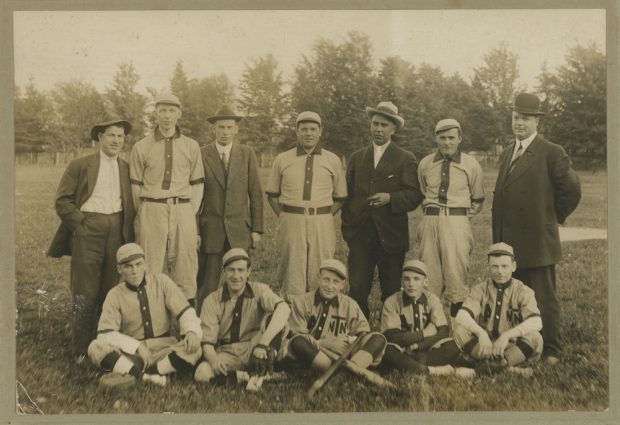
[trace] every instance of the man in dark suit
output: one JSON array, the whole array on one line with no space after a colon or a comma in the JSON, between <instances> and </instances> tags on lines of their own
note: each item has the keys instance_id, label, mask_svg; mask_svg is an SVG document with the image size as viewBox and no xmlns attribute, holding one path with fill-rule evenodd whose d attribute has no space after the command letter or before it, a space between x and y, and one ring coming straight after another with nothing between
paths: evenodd
<instances>
[{"instance_id":1,"label":"man in dark suit","mask_svg":"<svg viewBox=\"0 0 620 425\"><path fill-rule=\"evenodd\" d=\"M560 309L555 293L556 282L555 265L561 258L561 247L558 227L578 205L581 196L580 181L571 166L571 161L562 147L548 141L537 133L537 127L541 114L539 98L535 94L521 93L515 99L512 115L512 127L517 141L501 153L492 209L493 242L506 242L514 248L517 270L513 275L534 290L543 321L544 357L548 364L556 364L561 348L559 339L560 321Z\"/></svg>"},{"instance_id":2,"label":"man in dark suit","mask_svg":"<svg viewBox=\"0 0 620 425\"><path fill-rule=\"evenodd\" d=\"M413 155L397 146L391 139L392 134L403 126L404 120L398 113L397 107L390 102L382 102L375 108L366 107L366 114L371 119L370 129L372 144L354 152L350 157L346 173L348 192L348 198L342 209L342 230L343 236L349 247L348 267L351 297L357 301L365 315L369 318L368 296L371 290L375 267L378 267L382 301L400 289L401 270L405 255L409 248L408 213L416 208L422 200L417 177L417 161Z\"/></svg>"},{"instance_id":3,"label":"man in dark suit","mask_svg":"<svg viewBox=\"0 0 620 425\"><path fill-rule=\"evenodd\" d=\"M222 106L213 117L206 118L214 127L216 142L201 149L205 173L205 179L202 209L199 218L199 229L201 237L196 302L197 311L200 315L203 299L218 288L222 266L222 255L232 248L243 248L247 253L260 242L263 225L263 202L262 189L258 173L257 160L253 148L232 142L238 131L237 122L243 118L237 115L227 106Z\"/></svg>"},{"instance_id":4,"label":"man in dark suit","mask_svg":"<svg viewBox=\"0 0 620 425\"><path fill-rule=\"evenodd\" d=\"M131 123L120 119L108 117L91 129L91 137L100 143L100 152L73 160L64 172L56 194L55 208L61 222L47 254L57 259L65 255L72 255L70 284L73 306L72 336L74 353L80 361L86 354L89 343L94 339L99 315L107 292L118 283L119 276L116 267L116 252L120 246L134 240L133 223L135 214L131 193L128 163L117 157L124 144L125 137L132 129Z\"/></svg>"}]
</instances>

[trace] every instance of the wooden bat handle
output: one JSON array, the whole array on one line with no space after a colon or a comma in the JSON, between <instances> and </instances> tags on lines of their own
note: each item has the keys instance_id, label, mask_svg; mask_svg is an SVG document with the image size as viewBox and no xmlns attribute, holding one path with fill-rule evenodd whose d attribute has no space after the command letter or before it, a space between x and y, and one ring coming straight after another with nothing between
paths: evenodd
<instances>
[{"instance_id":1,"label":"wooden bat handle","mask_svg":"<svg viewBox=\"0 0 620 425\"><path fill-rule=\"evenodd\" d=\"M348 359L344 361L344 366L350 371L356 375L381 388L396 388L396 386L391 382L382 377L378 374L374 372L367 369L361 367ZM323 350L324 353L333 359L337 356L337 354L327 350Z\"/></svg>"}]
</instances>

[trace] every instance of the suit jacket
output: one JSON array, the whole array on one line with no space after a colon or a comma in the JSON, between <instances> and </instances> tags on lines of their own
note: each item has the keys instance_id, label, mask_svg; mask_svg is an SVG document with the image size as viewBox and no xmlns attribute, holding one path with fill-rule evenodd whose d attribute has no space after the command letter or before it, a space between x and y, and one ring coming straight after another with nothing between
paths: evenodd
<instances>
[{"instance_id":1,"label":"suit jacket","mask_svg":"<svg viewBox=\"0 0 620 425\"><path fill-rule=\"evenodd\" d=\"M212 254L218 254L222 252L227 237L231 247L240 247L248 250L251 245L251 232L263 233L263 194L258 172L257 160L253 149L244 145L234 144L231 150L227 175L214 143L201 149L205 173L205 179L203 201L199 221L199 226L201 237L201 252Z\"/></svg>"},{"instance_id":2,"label":"suit jacket","mask_svg":"<svg viewBox=\"0 0 620 425\"><path fill-rule=\"evenodd\" d=\"M499 171L494 193L492 212L493 242L506 242L513 247L518 268L530 268L551 265L561 260L561 246L559 236L558 223L563 224L572 211L576 208L581 197L580 182L576 173L571 167L571 161L562 147L548 141L538 134L517 161L511 173L506 175L515 148L515 144L508 147L500 154Z\"/></svg>"},{"instance_id":3,"label":"suit jacket","mask_svg":"<svg viewBox=\"0 0 620 425\"><path fill-rule=\"evenodd\" d=\"M348 189L348 198L342 209L342 231L344 239L349 243L365 228L369 220L373 221L385 251L389 253L403 253L409 249L408 219L407 212L415 209L422 200L422 196L417 178L417 161L413 154L399 147L392 141L381 158L375 170L374 165L374 154L372 145L356 151L350 157L347 168L346 177ZM382 207L370 207L367 198L378 192L386 192L390 194L390 203Z\"/></svg>"},{"instance_id":4,"label":"suit jacket","mask_svg":"<svg viewBox=\"0 0 620 425\"><path fill-rule=\"evenodd\" d=\"M91 197L97 181L100 163L100 152L73 160L69 165L62 176L56 195L55 210L62 221L50 245L47 255L58 259L64 255L71 255L71 237L85 217L79 208ZM123 213L123 221L122 234L124 243L134 242L134 237L133 223L135 214L129 178L129 166L127 162L118 157L119 176Z\"/></svg>"}]
</instances>

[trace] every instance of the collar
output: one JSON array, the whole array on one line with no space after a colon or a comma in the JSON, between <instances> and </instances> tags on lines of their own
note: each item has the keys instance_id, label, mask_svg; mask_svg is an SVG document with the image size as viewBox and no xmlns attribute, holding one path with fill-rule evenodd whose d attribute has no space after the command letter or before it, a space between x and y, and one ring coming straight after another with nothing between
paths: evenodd
<instances>
[{"instance_id":1,"label":"collar","mask_svg":"<svg viewBox=\"0 0 620 425\"><path fill-rule=\"evenodd\" d=\"M388 142L383 145L380 146L374 143L374 140L373 143L372 141L373 149L376 153L377 151L381 152L384 152L388 147L391 143L391 138Z\"/></svg>"},{"instance_id":2,"label":"collar","mask_svg":"<svg viewBox=\"0 0 620 425\"><path fill-rule=\"evenodd\" d=\"M461 161L461 152L458 148L457 151L453 154L449 156L445 156L438 150L435 155L433 159L433 162L441 161L442 160L447 159L452 161L456 163L460 163Z\"/></svg>"},{"instance_id":3,"label":"collar","mask_svg":"<svg viewBox=\"0 0 620 425\"><path fill-rule=\"evenodd\" d=\"M339 298L338 294L332 299L328 301L329 300L325 300L320 294L320 290L319 292L318 288L315 292L314 301L314 305L316 306L323 303L326 303L332 306L338 307L339 305Z\"/></svg>"},{"instance_id":4,"label":"collar","mask_svg":"<svg viewBox=\"0 0 620 425\"><path fill-rule=\"evenodd\" d=\"M320 155L322 150L321 142L318 142L317 144L310 153L310 155ZM297 143L296 150L296 155L299 156L303 155L307 155L307 152L303 149L299 143Z\"/></svg>"},{"instance_id":5,"label":"collar","mask_svg":"<svg viewBox=\"0 0 620 425\"><path fill-rule=\"evenodd\" d=\"M248 281L245 285L245 288L241 295L247 298L254 298L254 293ZM225 302L231 299L231 296L228 289L228 285L224 283L222 293L221 302Z\"/></svg>"},{"instance_id":6,"label":"collar","mask_svg":"<svg viewBox=\"0 0 620 425\"><path fill-rule=\"evenodd\" d=\"M118 155L111 157L104 153L103 150L100 149L100 159L103 160L107 161L112 163L117 161L118 157Z\"/></svg>"},{"instance_id":7,"label":"collar","mask_svg":"<svg viewBox=\"0 0 620 425\"><path fill-rule=\"evenodd\" d=\"M417 301L412 298L404 291L402 292L403 296L403 306L407 306L413 304L422 304L426 305L427 304L427 300L426 296L424 292L422 294L418 299Z\"/></svg>"},{"instance_id":8,"label":"collar","mask_svg":"<svg viewBox=\"0 0 620 425\"><path fill-rule=\"evenodd\" d=\"M499 284L494 281L491 278L491 281L496 290L502 289L505 290L509 288L511 286L513 279L511 278L510 280L503 284Z\"/></svg>"},{"instance_id":9,"label":"collar","mask_svg":"<svg viewBox=\"0 0 620 425\"><path fill-rule=\"evenodd\" d=\"M126 282L125 283L126 287L130 290L136 292L137 292L142 288L146 286L146 274L143 278L142 282L136 287L133 286Z\"/></svg>"},{"instance_id":10,"label":"collar","mask_svg":"<svg viewBox=\"0 0 620 425\"><path fill-rule=\"evenodd\" d=\"M516 140L516 143L520 143L523 148L523 150L526 150L537 135L537 132L534 132L532 135L525 139L521 140Z\"/></svg>"},{"instance_id":11,"label":"collar","mask_svg":"<svg viewBox=\"0 0 620 425\"><path fill-rule=\"evenodd\" d=\"M216 149L220 154L224 152L225 153L230 153L230 152L232 148L232 142L226 145L222 145L216 142L215 143Z\"/></svg>"},{"instance_id":12,"label":"collar","mask_svg":"<svg viewBox=\"0 0 620 425\"><path fill-rule=\"evenodd\" d=\"M159 126L156 126L154 134L154 137L156 141L160 141L165 139L164 135L163 135L159 129ZM181 135L181 131L179 126L175 124L175 132L173 136L173 139L179 138Z\"/></svg>"}]
</instances>

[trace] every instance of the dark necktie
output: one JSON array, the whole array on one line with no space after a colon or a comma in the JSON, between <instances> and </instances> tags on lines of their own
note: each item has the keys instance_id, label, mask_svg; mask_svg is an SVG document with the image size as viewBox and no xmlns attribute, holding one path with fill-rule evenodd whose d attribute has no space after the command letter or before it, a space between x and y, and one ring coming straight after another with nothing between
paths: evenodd
<instances>
[{"instance_id":1,"label":"dark necktie","mask_svg":"<svg viewBox=\"0 0 620 425\"><path fill-rule=\"evenodd\" d=\"M512 172L515 166L517 161L521 156L523 151L523 147L522 143L519 143L518 149L517 149L514 157L511 162L509 166L508 173L509 174Z\"/></svg>"},{"instance_id":2,"label":"dark necktie","mask_svg":"<svg viewBox=\"0 0 620 425\"><path fill-rule=\"evenodd\" d=\"M227 158L225 152L222 152L220 156L222 162L224 166L225 171L228 172L228 163Z\"/></svg>"}]
</instances>

